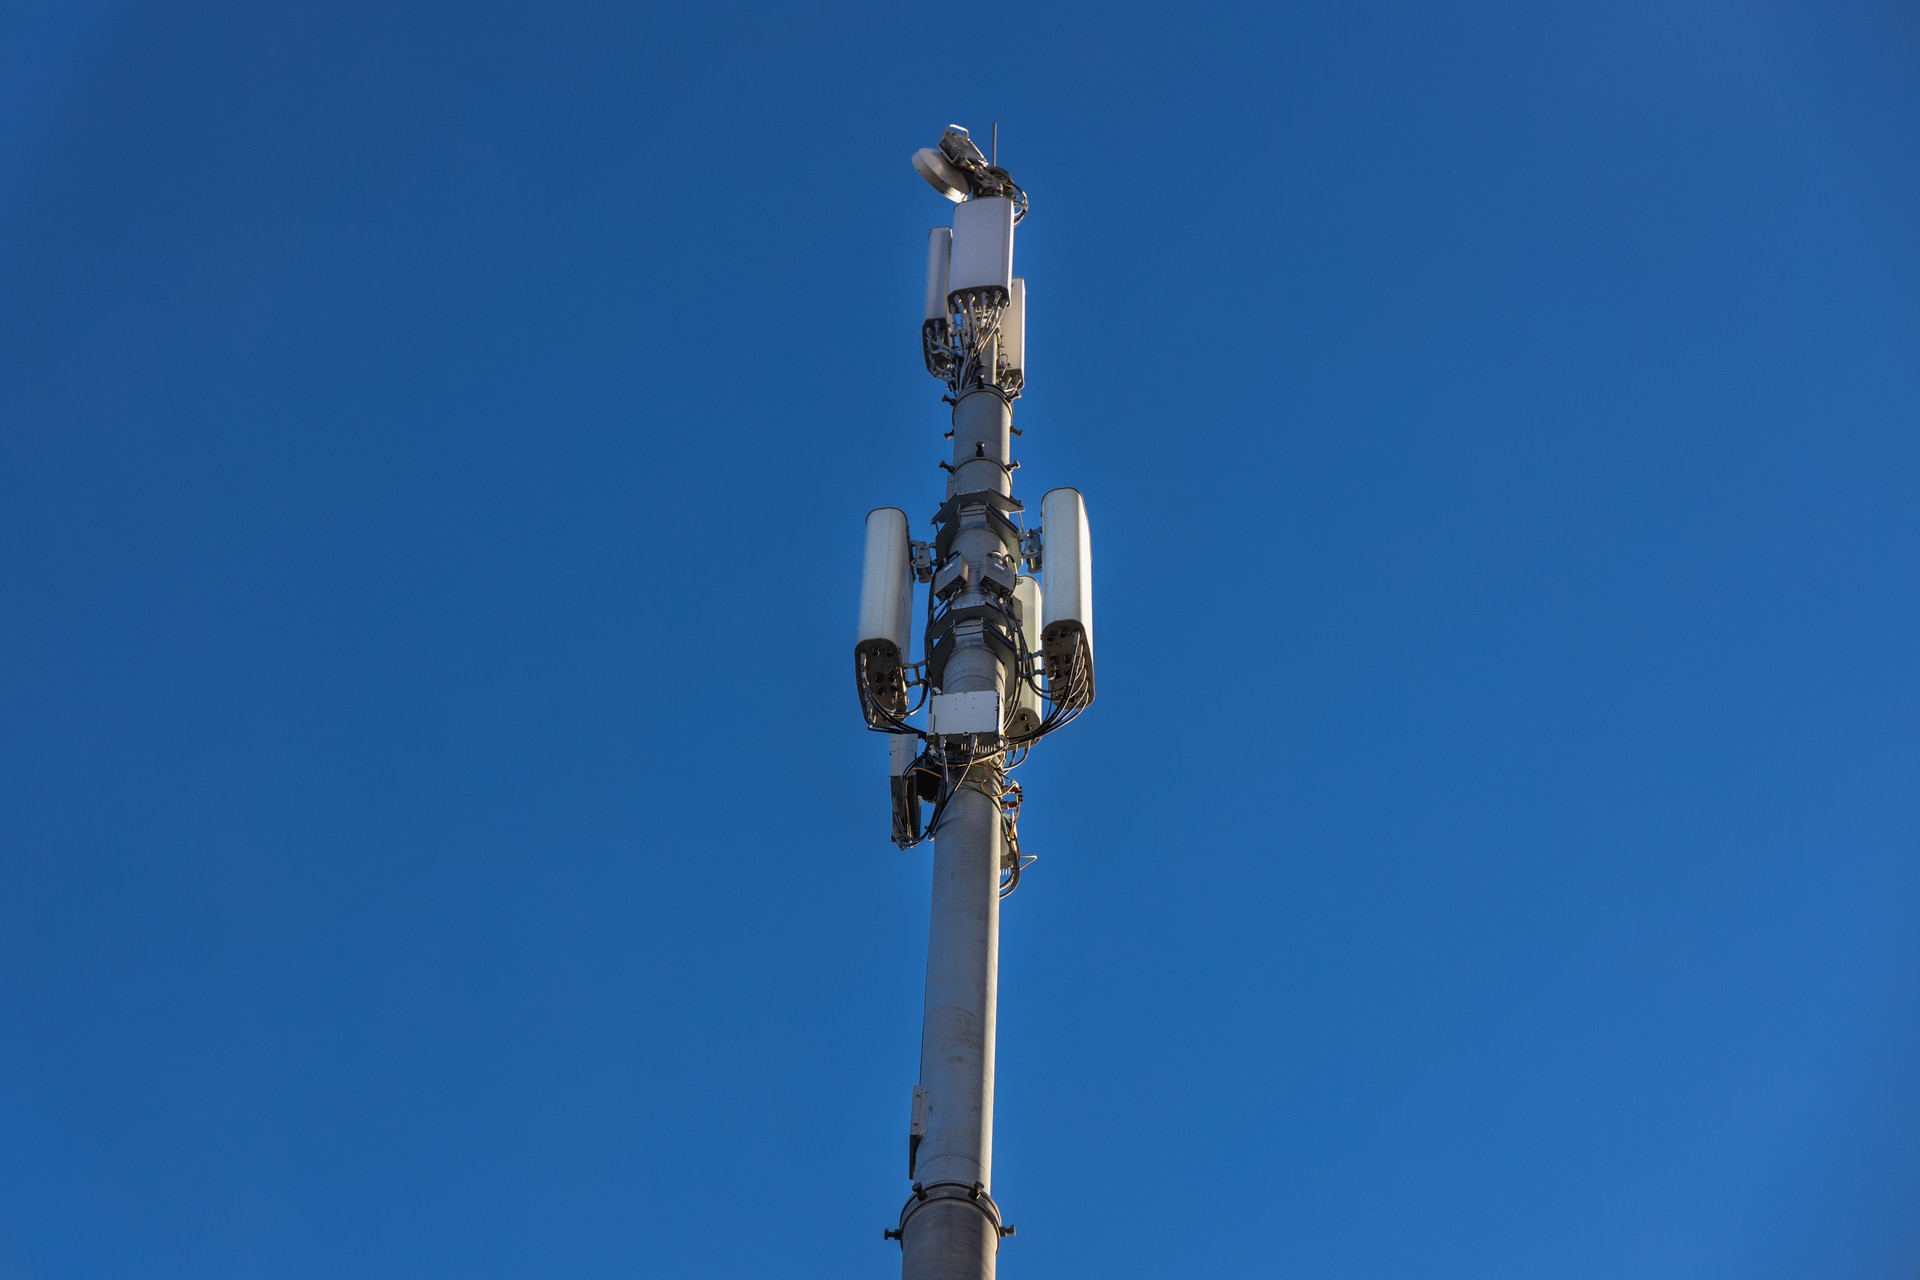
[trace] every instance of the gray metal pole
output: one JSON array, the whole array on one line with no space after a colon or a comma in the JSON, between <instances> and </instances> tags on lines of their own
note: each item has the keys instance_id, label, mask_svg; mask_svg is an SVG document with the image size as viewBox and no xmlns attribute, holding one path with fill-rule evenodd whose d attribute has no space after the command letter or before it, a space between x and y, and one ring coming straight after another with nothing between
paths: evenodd
<instances>
[{"instance_id":1,"label":"gray metal pole","mask_svg":"<svg viewBox=\"0 0 1920 1280\"><path fill-rule=\"evenodd\" d=\"M922 1040L919 1112L921 1127L911 1170L915 1188L901 1215L902 1280L992 1280L1001 1230L998 1210L990 1197L1000 873L1005 852L1000 797L1005 788L1001 755L949 774L944 786L951 793L934 836L935 846ZM963 394L954 409L954 454L947 495L991 490L1011 496L1009 448L1011 411L1007 400L989 388ZM945 668L943 692L1009 692L1012 675L980 636L960 635ZM969 561L976 583L987 556L1006 550L993 529L964 521L954 535L953 553ZM956 608L985 600L977 593L958 597Z\"/></svg>"},{"instance_id":2,"label":"gray metal pole","mask_svg":"<svg viewBox=\"0 0 1920 1280\"><path fill-rule=\"evenodd\" d=\"M948 125L937 148L922 148L912 157L915 170L955 206L952 225L930 232L921 342L926 369L951 392L953 455L932 543L909 542L901 513L889 508L870 514L855 657L862 712L869 728L888 733L895 844L911 848L922 839L920 802L937 790L928 834L935 844L919 1082L914 1089L909 1165L912 1191L889 1238L901 1240L904 1280L994 1280L999 1239L1009 1234L991 1194L999 914L1003 873L1009 888L1020 876L1006 768L1025 759L1034 742L1070 721L1091 701L1093 689L1085 514L1077 490L1056 490L1041 502L1059 533L1059 556L1049 557L1046 529L1029 526L1012 494L1011 401L1024 390L1025 284L1012 273L1014 227L1028 212L1027 194L956 125ZM908 662L912 581L930 584L923 662ZM903 722L906 690L921 686L929 718L925 730Z\"/></svg>"}]
</instances>

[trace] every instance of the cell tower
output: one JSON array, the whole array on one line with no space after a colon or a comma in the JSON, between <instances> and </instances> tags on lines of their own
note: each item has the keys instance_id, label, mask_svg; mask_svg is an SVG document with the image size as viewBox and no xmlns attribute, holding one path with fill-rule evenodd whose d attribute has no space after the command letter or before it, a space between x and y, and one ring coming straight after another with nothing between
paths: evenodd
<instances>
[{"instance_id":1,"label":"cell tower","mask_svg":"<svg viewBox=\"0 0 1920 1280\"><path fill-rule=\"evenodd\" d=\"M888 735L893 841L903 849L934 841L932 891L919 1081L913 1088L906 1160L911 1191L888 1238L901 1241L904 1280L991 1280L1001 1239L1012 1234L990 1192L1000 902L1017 886L1024 866L1015 829L1022 792L1009 776L1039 741L1089 706L1094 694L1088 527L1081 494L1067 487L1045 493L1035 527L1013 494L1012 405L1024 386L1025 282L1012 274L1014 229L1028 211L1027 194L957 126L949 126L938 144L913 156L915 169L954 204L952 223L930 233L922 344L927 371L945 384L952 409L952 457L930 541L915 541L903 510L880 507L867 515L855 661L860 707L869 729ZM927 586L920 660L910 661L917 583Z\"/></svg>"}]
</instances>

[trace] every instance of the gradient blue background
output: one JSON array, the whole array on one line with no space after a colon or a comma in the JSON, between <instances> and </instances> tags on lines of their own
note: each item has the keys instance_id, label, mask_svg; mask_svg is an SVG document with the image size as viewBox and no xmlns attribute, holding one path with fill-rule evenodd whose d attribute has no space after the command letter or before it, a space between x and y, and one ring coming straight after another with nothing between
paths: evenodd
<instances>
[{"instance_id":1,"label":"gradient blue background","mask_svg":"<svg viewBox=\"0 0 1920 1280\"><path fill-rule=\"evenodd\" d=\"M882 741L860 730L847 678L861 516L876 504L932 513L944 410L915 350L923 232L947 211L906 165L947 121L1002 126L1001 158L1034 195L1017 254L1032 291L1022 490L1081 486L1094 526L1101 701L1022 770L1032 871L1005 914L996 1193L1015 1224L1004 1277L1910 1277L1920 1271L1920 537L1920 19L1895 2L1062 7L85 4L0 11L0 1272L10 1277L891 1276L919 1015L927 859L887 844Z\"/></svg>"}]
</instances>

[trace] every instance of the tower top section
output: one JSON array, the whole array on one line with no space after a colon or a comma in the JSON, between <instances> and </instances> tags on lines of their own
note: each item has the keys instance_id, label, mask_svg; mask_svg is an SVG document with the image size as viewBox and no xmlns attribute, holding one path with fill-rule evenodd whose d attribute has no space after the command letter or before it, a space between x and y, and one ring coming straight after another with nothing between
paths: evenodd
<instances>
[{"instance_id":1,"label":"tower top section","mask_svg":"<svg viewBox=\"0 0 1920 1280\"><path fill-rule=\"evenodd\" d=\"M976 197L1005 197L1013 200L1016 222L1026 214L1028 203L1026 193L1013 181L1006 171L981 152L964 127L951 123L943 133L937 146L919 149L911 159L915 169L940 194L957 203Z\"/></svg>"}]
</instances>

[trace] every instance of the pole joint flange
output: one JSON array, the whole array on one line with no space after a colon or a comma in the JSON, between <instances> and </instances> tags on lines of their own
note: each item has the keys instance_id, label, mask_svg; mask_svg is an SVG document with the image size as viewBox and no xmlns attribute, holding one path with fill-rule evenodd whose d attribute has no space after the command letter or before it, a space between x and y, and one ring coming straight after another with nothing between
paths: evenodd
<instances>
[{"instance_id":1,"label":"pole joint flange","mask_svg":"<svg viewBox=\"0 0 1920 1280\"><path fill-rule=\"evenodd\" d=\"M903 1206L897 1228L883 1231L883 1239L903 1240L907 1224L915 1214L937 1202L949 1202L966 1205L980 1212L992 1230L996 1240L1015 1235L1015 1227L1003 1224L997 1205L982 1183L944 1181L926 1184L914 1182L911 1194Z\"/></svg>"}]
</instances>

